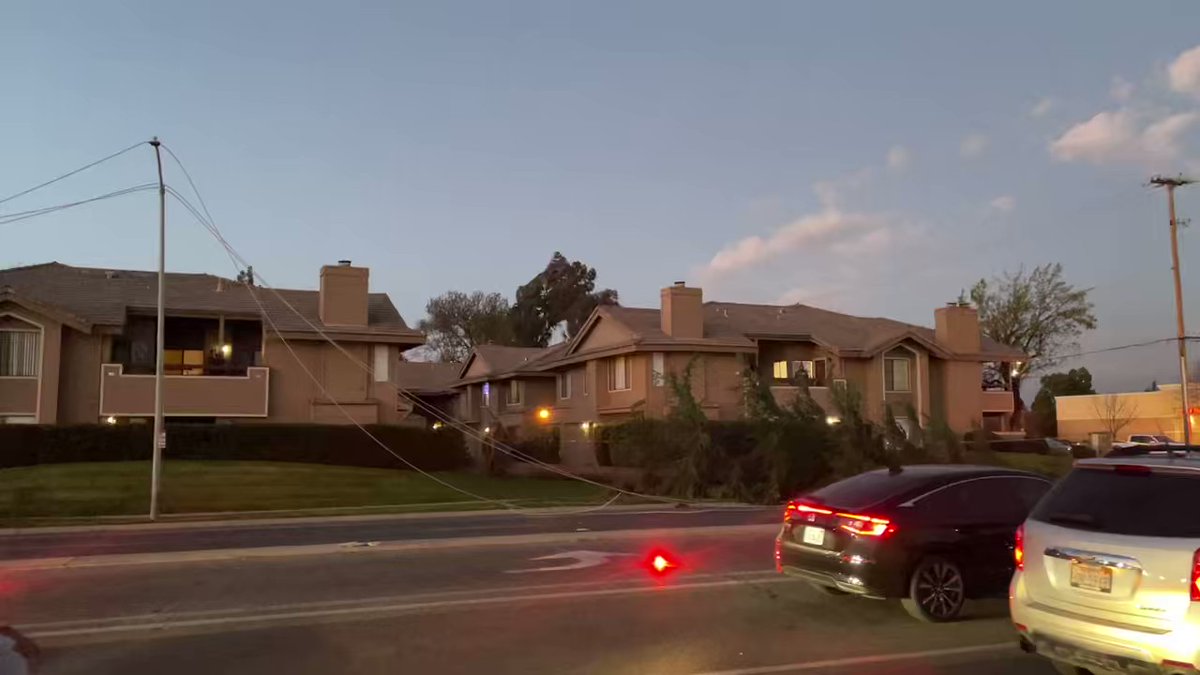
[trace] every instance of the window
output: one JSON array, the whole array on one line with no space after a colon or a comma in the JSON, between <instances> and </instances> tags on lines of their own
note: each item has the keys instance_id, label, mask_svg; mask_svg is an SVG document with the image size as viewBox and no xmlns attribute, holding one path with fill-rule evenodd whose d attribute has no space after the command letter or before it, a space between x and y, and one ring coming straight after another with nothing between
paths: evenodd
<instances>
[{"instance_id":1,"label":"window","mask_svg":"<svg viewBox=\"0 0 1200 675\"><path fill-rule=\"evenodd\" d=\"M558 395L559 399L567 399L571 398L571 383L570 372L566 372L558 374Z\"/></svg>"},{"instance_id":2,"label":"window","mask_svg":"<svg viewBox=\"0 0 1200 675\"><path fill-rule=\"evenodd\" d=\"M773 376L775 380L780 380L785 381L789 380L788 367L788 363L785 361L775 361L773 364Z\"/></svg>"},{"instance_id":3,"label":"window","mask_svg":"<svg viewBox=\"0 0 1200 675\"><path fill-rule=\"evenodd\" d=\"M665 355L661 352L656 352L652 354L652 384L656 387L662 387L665 383Z\"/></svg>"},{"instance_id":4,"label":"window","mask_svg":"<svg viewBox=\"0 0 1200 675\"><path fill-rule=\"evenodd\" d=\"M1076 468L1060 481L1046 497L1038 503L1030 517L1035 520L1069 528L1117 535L1192 538L1200 537L1200 520L1194 516L1200 491L1200 480L1187 474L1152 471L1147 472L1111 470L1105 467Z\"/></svg>"},{"instance_id":5,"label":"window","mask_svg":"<svg viewBox=\"0 0 1200 675\"><path fill-rule=\"evenodd\" d=\"M524 383L515 379L509 381L506 403L510 406L516 406L522 404L523 400Z\"/></svg>"},{"instance_id":6,"label":"window","mask_svg":"<svg viewBox=\"0 0 1200 675\"><path fill-rule=\"evenodd\" d=\"M626 356L617 356L609 359L607 363L608 375L608 387L609 391L620 391L630 389L631 379L630 359Z\"/></svg>"},{"instance_id":7,"label":"window","mask_svg":"<svg viewBox=\"0 0 1200 675\"><path fill-rule=\"evenodd\" d=\"M586 366L580 370L580 375L582 383L582 392L583 396L587 397L589 392L588 385L588 375Z\"/></svg>"},{"instance_id":8,"label":"window","mask_svg":"<svg viewBox=\"0 0 1200 675\"><path fill-rule=\"evenodd\" d=\"M798 377L801 372L805 374L808 380L808 384L812 386L823 387L828 386L827 373L827 362L823 359L805 360L791 362L793 377Z\"/></svg>"},{"instance_id":9,"label":"window","mask_svg":"<svg viewBox=\"0 0 1200 675\"><path fill-rule=\"evenodd\" d=\"M1020 477L988 477L966 480L933 492L914 501L914 506L921 515L933 522L949 523L1008 524L1015 526L1025 519L1029 512L1050 486L1049 482L1041 479Z\"/></svg>"},{"instance_id":10,"label":"window","mask_svg":"<svg viewBox=\"0 0 1200 675\"><path fill-rule=\"evenodd\" d=\"M34 331L16 330L0 331L0 376L19 377L37 377L39 372L40 356L40 333Z\"/></svg>"},{"instance_id":11,"label":"window","mask_svg":"<svg viewBox=\"0 0 1200 675\"><path fill-rule=\"evenodd\" d=\"M490 406L490 383L486 382L482 384L482 405L486 407Z\"/></svg>"},{"instance_id":12,"label":"window","mask_svg":"<svg viewBox=\"0 0 1200 675\"><path fill-rule=\"evenodd\" d=\"M374 347L374 357L373 372L374 382L389 382L389 349L387 344L376 344Z\"/></svg>"},{"instance_id":13,"label":"window","mask_svg":"<svg viewBox=\"0 0 1200 675\"><path fill-rule=\"evenodd\" d=\"M462 403L462 415L469 419L472 417L471 403L472 397L471 391L472 387L469 385L463 388Z\"/></svg>"},{"instance_id":14,"label":"window","mask_svg":"<svg viewBox=\"0 0 1200 675\"><path fill-rule=\"evenodd\" d=\"M910 379L910 360L906 358L885 358L884 363L885 391L892 392L907 392L911 391Z\"/></svg>"}]
</instances>

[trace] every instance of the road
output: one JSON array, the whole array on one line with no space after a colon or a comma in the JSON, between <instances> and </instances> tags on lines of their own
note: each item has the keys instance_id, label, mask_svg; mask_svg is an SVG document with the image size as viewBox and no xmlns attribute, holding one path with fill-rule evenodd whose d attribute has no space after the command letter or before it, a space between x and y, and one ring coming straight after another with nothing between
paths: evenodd
<instances>
[{"instance_id":1,"label":"road","mask_svg":"<svg viewBox=\"0 0 1200 675\"><path fill-rule=\"evenodd\" d=\"M1052 672L1043 662L1018 652L1003 600L973 602L966 621L933 626L912 621L895 603L828 596L771 569L771 535L760 526L740 530L687 528L650 536L634 531L595 541L564 540L499 546L451 545L404 551L353 549L318 555L0 571L0 623L13 622L44 648L43 674L94 674L327 673L633 673L753 675L772 673L969 673L981 675ZM680 566L663 576L651 573L643 563L652 550L663 550Z\"/></svg>"}]
</instances>

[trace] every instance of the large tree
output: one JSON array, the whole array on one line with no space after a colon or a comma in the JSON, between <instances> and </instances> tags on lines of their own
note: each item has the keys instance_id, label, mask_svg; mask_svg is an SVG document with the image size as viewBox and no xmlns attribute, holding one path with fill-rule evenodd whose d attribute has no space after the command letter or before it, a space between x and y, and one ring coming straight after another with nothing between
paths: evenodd
<instances>
[{"instance_id":1,"label":"large tree","mask_svg":"<svg viewBox=\"0 0 1200 675\"><path fill-rule=\"evenodd\" d=\"M485 293L479 290L469 294L456 291L449 291L428 301L426 308L427 317L419 323L419 329L427 334L427 347L439 360L447 362L460 362L465 360L475 346L481 344L514 344L514 338L510 316L511 308L507 299L499 293Z\"/></svg>"},{"instance_id":2,"label":"large tree","mask_svg":"<svg viewBox=\"0 0 1200 675\"><path fill-rule=\"evenodd\" d=\"M511 312L513 330L518 344L525 346L547 346L556 327L565 321L568 338L575 336L596 306L604 304L618 304L618 292L611 289L595 290L596 270L579 261L570 261L559 252L555 252L547 266L527 283L517 289L516 299Z\"/></svg>"},{"instance_id":3,"label":"large tree","mask_svg":"<svg viewBox=\"0 0 1200 675\"><path fill-rule=\"evenodd\" d=\"M1095 394L1091 375L1087 368L1082 367L1064 372L1053 372L1040 378L1040 388L1030 408L1036 417L1039 430L1044 436L1057 436L1057 418L1055 396L1062 396Z\"/></svg>"},{"instance_id":4,"label":"large tree","mask_svg":"<svg viewBox=\"0 0 1200 675\"><path fill-rule=\"evenodd\" d=\"M1051 364L1066 351L1077 348L1080 335L1086 330L1094 329L1097 323L1088 294L1091 289L1074 287L1063 279L1061 263L1038 266L1028 273L1022 266L1016 273L1005 273L1002 277L977 282L971 291L971 300L978 309L981 328L985 335L1001 343L1016 347L1027 355L1026 360L1010 363L999 372L1012 389L1014 400L1014 419L1019 420L1025 406L1020 393L1020 386L1025 377Z\"/></svg>"}]
</instances>

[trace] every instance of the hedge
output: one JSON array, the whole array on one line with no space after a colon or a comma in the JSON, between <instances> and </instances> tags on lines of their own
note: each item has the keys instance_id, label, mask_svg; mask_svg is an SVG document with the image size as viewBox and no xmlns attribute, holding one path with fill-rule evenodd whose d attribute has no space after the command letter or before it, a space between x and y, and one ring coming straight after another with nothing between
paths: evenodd
<instances>
[{"instance_id":1,"label":"hedge","mask_svg":"<svg viewBox=\"0 0 1200 675\"><path fill-rule=\"evenodd\" d=\"M355 426L303 424L233 424L229 425L168 425L165 459L281 461L381 468L409 469L406 465ZM144 461L150 459L152 430L148 425L2 425L0 429L0 468L60 463L110 461ZM467 467L469 461L460 432L444 429L435 431L421 428L385 425L366 425L366 429L389 449L422 470L451 470Z\"/></svg>"}]
</instances>

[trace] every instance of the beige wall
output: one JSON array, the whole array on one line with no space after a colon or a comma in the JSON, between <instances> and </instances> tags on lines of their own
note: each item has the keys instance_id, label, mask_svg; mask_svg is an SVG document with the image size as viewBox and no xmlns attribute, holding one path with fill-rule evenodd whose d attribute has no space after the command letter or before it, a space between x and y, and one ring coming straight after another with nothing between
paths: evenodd
<instances>
[{"instance_id":1,"label":"beige wall","mask_svg":"<svg viewBox=\"0 0 1200 675\"><path fill-rule=\"evenodd\" d=\"M396 396L394 388L386 382L376 382L366 368L373 368L373 344L341 341L340 346L351 355L352 360L328 342L290 339L291 352L279 338L268 337L264 354L264 365L270 369L270 422L301 423L311 422L328 423L351 423L348 417L360 423L400 423L401 415L396 412ZM398 348L389 345L389 360L396 357ZM319 387L305 371L305 367L320 383ZM341 410L332 401L341 405Z\"/></svg>"},{"instance_id":2,"label":"beige wall","mask_svg":"<svg viewBox=\"0 0 1200 675\"><path fill-rule=\"evenodd\" d=\"M1129 423L1117 431L1116 440L1123 441L1133 434L1163 434L1181 442L1183 438L1182 408L1178 384L1153 392L1139 392L1056 397L1056 404L1059 436L1069 440L1086 441L1090 433L1108 431L1110 427L1106 398L1112 397L1117 413L1114 417L1130 418ZM1200 420L1193 416L1192 423L1193 435L1200 430Z\"/></svg>"},{"instance_id":3,"label":"beige wall","mask_svg":"<svg viewBox=\"0 0 1200 675\"><path fill-rule=\"evenodd\" d=\"M368 321L368 306L369 272L368 268L337 265L322 267L320 272L319 317L324 324L332 326L366 326Z\"/></svg>"},{"instance_id":4,"label":"beige wall","mask_svg":"<svg viewBox=\"0 0 1200 675\"><path fill-rule=\"evenodd\" d=\"M632 335L628 330L615 323L601 317L594 324L576 350L582 352L610 347L629 341Z\"/></svg>"},{"instance_id":5,"label":"beige wall","mask_svg":"<svg viewBox=\"0 0 1200 675\"><path fill-rule=\"evenodd\" d=\"M270 382L269 369L252 366L245 377L167 376L164 380L164 413L169 416L218 417L266 417ZM151 375L124 375L120 364L106 364L101 367L100 385L101 391L99 415L143 417L154 415L155 376Z\"/></svg>"},{"instance_id":6,"label":"beige wall","mask_svg":"<svg viewBox=\"0 0 1200 675\"><path fill-rule=\"evenodd\" d=\"M61 384L59 394L58 423L69 424L96 423L100 416L100 367L104 359L103 348L104 336L84 333L67 328L62 332L61 372Z\"/></svg>"},{"instance_id":7,"label":"beige wall","mask_svg":"<svg viewBox=\"0 0 1200 675\"><path fill-rule=\"evenodd\" d=\"M962 432L981 425L982 421L982 366L979 362L959 361L944 361L940 369L943 375L944 397L942 405L945 411L945 422L954 430Z\"/></svg>"}]
</instances>

